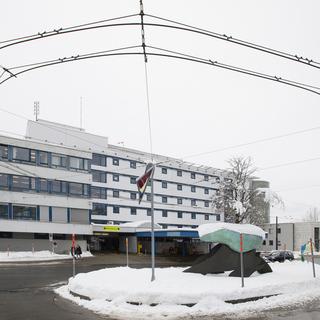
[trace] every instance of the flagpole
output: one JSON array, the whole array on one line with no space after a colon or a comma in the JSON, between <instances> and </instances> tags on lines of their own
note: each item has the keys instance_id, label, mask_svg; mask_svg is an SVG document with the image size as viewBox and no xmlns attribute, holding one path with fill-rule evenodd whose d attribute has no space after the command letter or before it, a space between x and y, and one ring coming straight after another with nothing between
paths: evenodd
<instances>
[{"instance_id":1,"label":"flagpole","mask_svg":"<svg viewBox=\"0 0 320 320\"><path fill-rule=\"evenodd\" d=\"M151 281L154 281L155 279L155 244L154 225L154 182L153 175L154 177L155 165L151 177L150 181L151 183L151 254L152 272Z\"/></svg>"}]
</instances>

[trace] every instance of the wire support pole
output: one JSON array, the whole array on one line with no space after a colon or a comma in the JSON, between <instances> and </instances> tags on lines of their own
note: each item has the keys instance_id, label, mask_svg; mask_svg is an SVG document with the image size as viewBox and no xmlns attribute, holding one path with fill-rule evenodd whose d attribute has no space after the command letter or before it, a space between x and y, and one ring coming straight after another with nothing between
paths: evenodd
<instances>
[{"instance_id":1,"label":"wire support pole","mask_svg":"<svg viewBox=\"0 0 320 320\"><path fill-rule=\"evenodd\" d=\"M153 179L155 168L154 166L153 171L151 178L151 260L152 270L151 281L154 281L155 279L155 243L154 224L154 179Z\"/></svg>"},{"instance_id":2,"label":"wire support pole","mask_svg":"<svg viewBox=\"0 0 320 320\"><path fill-rule=\"evenodd\" d=\"M145 39L144 22L144 15L143 2L144 1L140 0L140 11L141 25L141 29L142 47L144 56L144 60L146 64L148 62L147 58L146 49Z\"/></svg>"}]
</instances>

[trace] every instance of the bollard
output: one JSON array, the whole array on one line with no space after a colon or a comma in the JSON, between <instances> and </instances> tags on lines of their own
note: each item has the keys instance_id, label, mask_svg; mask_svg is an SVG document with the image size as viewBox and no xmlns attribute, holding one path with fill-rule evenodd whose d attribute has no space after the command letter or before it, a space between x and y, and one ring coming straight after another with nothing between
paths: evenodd
<instances>
[{"instance_id":1,"label":"bollard","mask_svg":"<svg viewBox=\"0 0 320 320\"><path fill-rule=\"evenodd\" d=\"M241 286L243 289L244 285L244 269L243 252L243 236L244 235L240 234L240 260L241 276Z\"/></svg>"},{"instance_id":2,"label":"bollard","mask_svg":"<svg viewBox=\"0 0 320 320\"><path fill-rule=\"evenodd\" d=\"M313 276L315 279L316 275L315 270L314 260L313 247L312 238L310 238L310 246L311 256L313 271Z\"/></svg>"}]
</instances>

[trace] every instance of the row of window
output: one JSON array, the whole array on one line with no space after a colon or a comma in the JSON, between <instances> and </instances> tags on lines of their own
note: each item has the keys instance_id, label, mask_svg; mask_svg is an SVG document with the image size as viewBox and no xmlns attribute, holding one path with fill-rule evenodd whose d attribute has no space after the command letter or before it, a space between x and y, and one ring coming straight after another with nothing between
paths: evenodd
<instances>
[{"instance_id":1,"label":"row of window","mask_svg":"<svg viewBox=\"0 0 320 320\"><path fill-rule=\"evenodd\" d=\"M40 178L22 176L5 174L0 174L0 189L4 190L26 192L38 192L60 194L79 197L83 197L87 198L90 197L90 185L78 183L70 182L55 180L51 180Z\"/></svg>"},{"instance_id":2,"label":"row of window","mask_svg":"<svg viewBox=\"0 0 320 320\"><path fill-rule=\"evenodd\" d=\"M92 170L92 176L93 182L97 182L106 183L107 181L107 173L103 171ZM113 174L111 179L115 182L119 182L120 180L120 175L118 174ZM167 181L163 181L162 180L161 185L163 189L167 189L168 187L168 183ZM192 185L190 186L189 186L192 193L196 193L197 189L196 186ZM136 184L136 181L137 177L130 177L130 184ZM181 184L177 184L177 190L179 191L183 191L183 185ZM209 188L204 188L204 194L209 194ZM203 189L203 186L199 188ZM218 190L215 192L219 192Z\"/></svg>"},{"instance_id":3,"label":"row of window","mask_svg":"<svg viewBox=\"0 0 320 320\"><path fill-rule=\"evenodd\" d=\"M25 163L54 168L61 168L78 171L89 171L90 167L90 163L89 159L87 159L76 157L55 153L32 149L12 146L8 145L0 145L0 160L8 160L14 162Z\"/></svg>"},{"instance_id":4,"label":"row of window","mask_svg":"<svg viewBox=\"0 0 320 320\"><path fill-rule=\"evenodd\" d=\"M106 204L98 203L93 203L93 207L92 214L97 215L102 215L106 216L107 214L107 206ZM184 215L191 215L191 219L197 219L197 215L203 215L203 214L199 213L192 213L182 212L178 211L177 213L176 211L177 217L177 218L182 219L184 218ZM115 214L120 214L120 207L118 206L112 206L112 212ZM133 215L137 215L137 208L131 207L130 210L130 214ZM168 211L166 210L161 210L161 213L162 217L168 217ZM147 216L151 216L151 209L147 207L146 212ZM204 220L209 220L209 214L204 214ZM220 219L220 215L216 215L216 220L219 221Z\"/></svg>"},{"instance_id":5,"label":"row of window","mask_svg":"<svg viewBox=\"0 0 320 320\"><path fill-rule=\"evenodd\" d=\"M12 217L13 219L22 220L37 220L37 216L36 207L23 206L13 205L12 208ZM9 210L8 205L2 204L0 204L0 219L8 219L9 215Z\"/></svg>"},{"instance_id":6,"label":"row of window","mask_svg":"<svg viewBox=\"0 0 320 320\"><path fill-rule=\"evenodd\" d=\"M91 196L92 198L103 199L107 199L107 190L106 188L96 187L91 187ZM187 200L191 201L191 206L197 206L197 201L204 201L204 207L210 207L210 201L206 200L189 199L177 198L176 197L178 206L179 205L183 205L184 204L184 200ZM120 190L112 190L112 197L115 198L120 198ZM137 192L129 192L130 194L130 198L128 199L135 200L139 197ZM168 197L166 196L161 196L161 203L167 204L168 202ZM151 201L151 194L146 194L147 201Z\"/></svg>"},{"instance_id":7,"label":"row of window","mask_svg":"<svg viewBox=\"0 0 320 320\"><path fill-rule=\"evenodd\" d=\"M107 167L107 156L105 155L97 154L93 154L92 159L92 164L94 165ZM178 177L182 177L183 176L183 172L190 174L190 178L192 179L196 179L196 174L198 173L185 171L178 169L173 169L169 168L172 170L176 170L176 173ZM119 162L120 158L112 157L112 164L115 166L119 166ZM130 163L130 168L136 169L135 168L137 167L137 163L136 161L128 160ZM210 176L211 181L213 178L218 184L220 181L220 177L216 176ZM161 173L164 174L168 174L168 168L162 167L161 168ZM209 181L209 175L207 175L199 174L202 176L204 181Z\"/></svg>"}]
</instances>

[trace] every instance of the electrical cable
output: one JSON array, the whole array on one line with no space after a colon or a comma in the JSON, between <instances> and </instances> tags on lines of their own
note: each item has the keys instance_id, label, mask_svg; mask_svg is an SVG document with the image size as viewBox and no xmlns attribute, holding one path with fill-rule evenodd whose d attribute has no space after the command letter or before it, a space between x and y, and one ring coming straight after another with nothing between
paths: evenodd
<instances>
[{"instance_id":1,"label":"electrical cable","mask_svg":"<svg viewBox=\"0 0 320 320\"><path fill-rule=\"evenodd\" d=\"M222 34L217 33L212 31L200 28L173 20L168 19L160 17L155 15L145 14L145 16L172 23L185 27L193 29L201 33L206 33L211 36L218 39L226 41L253 49L257 50L284 58L307 65L312 66L310 67L320 68L320 62L313 61L312 59L304 58L301 56L295 55L263 46L246 41Z\"/></svg>"},{"instance_id":2,"label":"electrical cable","mask_svg":"<svg viewBox=\"0 0 320 320\"><path fill-rule=\"evenodd\" d=\"M319 87L311 86L307 84L302 83L293 81L279 77L261 73L251 70L220 63L211 60L188 55L172 51L176 54L169 54L169 50L155 47L147 46L151 48L156 48L159 50L168 52L168 54L149 52L148 55L162 57L171 58L189 61L196 62L208 65L215 67L221 68L255 77L262 78L267 80L276 82L284 84L290 86L298 88L320 95L320 92L310 88L320 89ZM137 55L144 55L144 52L123 52L119 53L115 53L97 54L91 53L90 56L81 55L73 56L68 58L58 59L56 61L37 65L24 70L20 71L13 75L9 75L6 79L0 81L0 85L1 84L12 78L20 74L36 69L58 64L69 62L82 60L92 58L116 56L123 56L128 55L132 56Z\"/></svg>"}]
</instances>

